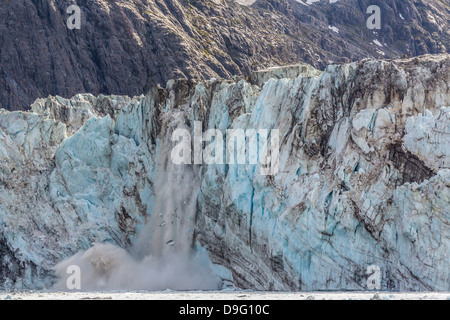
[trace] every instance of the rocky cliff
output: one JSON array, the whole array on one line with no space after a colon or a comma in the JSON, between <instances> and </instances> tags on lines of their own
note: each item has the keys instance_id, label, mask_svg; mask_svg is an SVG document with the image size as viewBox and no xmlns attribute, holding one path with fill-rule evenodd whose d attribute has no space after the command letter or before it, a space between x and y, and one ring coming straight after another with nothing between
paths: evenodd
<instances>
[{"instance_id":1,"label":"rocky cliff","mask_svg":"<svg viewBox=\"0 0 450 320\"><path fill-rule=\"evenodd\" d=\"M165 88L154 87L144 96L130 97L81 94L67 100L58 96L35 100L29 112L1 110L0 116L0 287L31 288L50 287L54 280L53 268L55 264L96 243L110 243L129 250L138 240L138 235L146 230L144 225L159 215L157 172L172 172L171 166L157 161L162 152L173 147L168 138L177 127L192 131L196 120L201 122L203 129L279 129L279 171L272 175L260 175L260 164L207 164L191 166L192 182L181 181L178 188L190 192L195 200L195 212L193 228L186 237L191 245L206 248L212 261L230 270L235 285L242 288L273 290L361 290L366 288L367 267L374 264L380 268L382 290L449 290L450 144L450 55L428 55L404 60L365 60L348 64L328 66L323 72L305 65L263 70L244 79L204 81L170 80ZM161 244L177 246L173 240Z\"/></svg>"},{"instance_id":2,"label":"rocky cliff","mask_svg":"<svg viewBox=\"0 0 450 320\"><path fill-rule=\"evenodd\" d=\"M449 22L449 0L342 0L336 1L320 0L259 0L242 5L233 0L42 0L2 0L0 4L0 106L9 110L26 110L36 98L58 95L68 98L78 93L138 95L157 84L163 85L170 79L208 79L212 77L228 78L233 75L247 75L252 71L276 65L305 62L321 69L332 63L343 63L365 58L391 58L406 55L413 56L430 53L448 53L450 49ZM371 5L378 5L381 10L381 30L371 30L366 27L367 9ZM65 24L70 15L65 10L75 3L81 8L81 29L69 30Z\"/></svg>"}]
</instances>

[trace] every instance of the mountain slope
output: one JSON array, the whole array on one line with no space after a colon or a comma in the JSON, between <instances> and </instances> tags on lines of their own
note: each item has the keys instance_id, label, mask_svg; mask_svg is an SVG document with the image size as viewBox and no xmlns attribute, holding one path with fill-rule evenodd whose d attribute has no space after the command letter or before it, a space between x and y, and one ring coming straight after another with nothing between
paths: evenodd
<instances>
[{"instance_id":1,"label":"mountain slope","mask_svg":"<svg viewBox=\"0 0 450 320\"><path fill-rule=\"evenodd\" d=\"M74 2L67 0L15 0L0 2L0 106L9 110L28 109L32 101L50 94L70 97L77 93L138 95L157 84L165 84L169 79L178 78L204 79L245 74L268 66L289 64L303 61L321 69L330 63L352 61L367 57L389 57L449 52L449 2L445 0L387 0L342 0L332 3L323 0L307 5L307 1L283 0L258 0L249 7L230 0L77 0L82 12L81 30L69 30L66 26L67 15L66 8ZM367 7L374 3L381 7L382 29L376 34L366 28Z\"/></svg>"}]
</instances>

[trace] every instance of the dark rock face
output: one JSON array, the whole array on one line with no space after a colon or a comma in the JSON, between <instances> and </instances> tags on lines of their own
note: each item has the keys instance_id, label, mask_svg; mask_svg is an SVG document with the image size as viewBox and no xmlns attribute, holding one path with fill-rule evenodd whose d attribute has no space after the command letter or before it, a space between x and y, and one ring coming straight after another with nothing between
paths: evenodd
<instances>
[{"instance_id":1,"label":"dark rock face","mask_svg":"<svg viewBox=\"0 0 450 320\"><path fill-rule=\"evenodd\" d=\"M3 236L0 236L0 256L2 257L0 265L0 279L16 279L20 277L21 271L20 260L17 259L14 254L8 246ZM3 287L7 288L6 284L2 283L0 288L4 289ZM13 286L15 283L11 281L10 285Z\"/></svg>"},{"instance_id":2,"label":"dark rock face","mask_svg":"<svg viewBox=\"0 0 450 320\"><path fill-rule=\"evenodd\" d=\"M80 0L75 3L82 9L81 30L68 30L66 21L70 15L65 11L75 1L63 0L2 0L0 4L0 106L9 110L25 109L37 98L51 94L69 97L81 92L135 95L143 93L156 84L163 84L171 78L192 78L227 77L270 66L303 61L321 69L330 63L345 62L367 57L388 58L405 54L410 55L449 52L450 46L448 22L449 12L448 0L424 0L416 1L394 0L352 0L333 3L322 1L307 5L294 0L259 0L250 6L241 5L233 0L131 0ZM366 27L367 7L373 4L381 7L382 29L375 34ZM329 26L338 28L338 32L333 31ZM374 43L376 38L383 47Z\"/></svg>"},{"instance_id":3,"label":"dark rock face","mask_svg":"<svg viewBox=\"0 0 450 320\"><path fill-rule=\"evenodd\" d=\"M419 183L419 184L435 175L433 171L429 168L416 156L407 151L402 150L401 144L396 144L390 149L389 158L394 164L396 168L400 171L401 175L400 174L399 184L410 183L415 182Z\"/></svg>"}]
</instances>

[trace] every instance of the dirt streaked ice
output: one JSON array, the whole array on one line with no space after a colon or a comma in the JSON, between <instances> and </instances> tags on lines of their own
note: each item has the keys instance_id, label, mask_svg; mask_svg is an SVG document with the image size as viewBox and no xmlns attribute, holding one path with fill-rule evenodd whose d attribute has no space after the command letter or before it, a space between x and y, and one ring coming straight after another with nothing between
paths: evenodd
<instances>
[{"instance_id":1,"label":"dirt streaked ice","mask_svg":"<svg viewBox=\"0 0 450 320\"><path fill-rule=\"evenodd\" d=\"M71 99L52 97L36 100L30 112L0 112L0 289L49 289L55 283L54 268L56 264L99 243L106 243L131 251L140 238L157 252L164 246L206 252L212 262L211 267L224 287L232 284L237 288L268 291L367 290L367 268L372 265L379 266L382 291L449 291L450 233L450 175L449 158L450 55L444 54L401 60L364 60L354 63L328 66L323 72L304 66L268 69L243 79L204 81L170 80L165 88L154 87L146 94L138 97L77 95ZM177 127L193 129L194 121L201 121L204 129L280 129L279 172L274 175L260 175L260 165L203 165L190 168L191 181L169 178L174 171L162 155L169 150L168 139ZM180 198L172 206L158 201L158 192ZM166 172L169 190L156 181ZM109 257L96 250L97 261ZM95 284L93 290L102 290L101 283ZM106 277L114 273L114 269L106 269ZM190 210L180 210L185 204Z\"/></svg>"}]
</instances>

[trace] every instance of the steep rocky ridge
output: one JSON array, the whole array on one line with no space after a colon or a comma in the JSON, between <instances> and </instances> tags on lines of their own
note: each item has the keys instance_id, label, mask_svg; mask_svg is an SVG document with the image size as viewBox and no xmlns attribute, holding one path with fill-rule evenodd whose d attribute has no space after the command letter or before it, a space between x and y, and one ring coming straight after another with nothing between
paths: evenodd
<instances>
[{"instance_id":1,"label":"steep rocky ridge","mask_svg":"<svg viewBox=\"0 0 450 320\"><path fill-rule=\"evenodd\" d=\"M138 95L157 84L165 84L169 79L180 78L191 79L228 78L232 75L246 75L252 71L276 65L292 64L302 61L321 69L332 63L341 63L366 58L391 58L406 54L410 56L449 52L449 0L373 0L305 1L287 0L259 0L247 7L232 0L147 0L2 0L0 4L0 106L9 110L26 110L36 98L58 95L68 98L78 93ZM82 17L81 30L70 30L65 26L69 14L65 11L72 3L81 6ZM366 26L368 5L380 5L382 19L381 30L369 30Z\"/></svg>"}]
</instances>

